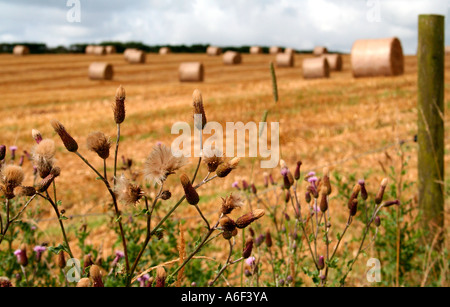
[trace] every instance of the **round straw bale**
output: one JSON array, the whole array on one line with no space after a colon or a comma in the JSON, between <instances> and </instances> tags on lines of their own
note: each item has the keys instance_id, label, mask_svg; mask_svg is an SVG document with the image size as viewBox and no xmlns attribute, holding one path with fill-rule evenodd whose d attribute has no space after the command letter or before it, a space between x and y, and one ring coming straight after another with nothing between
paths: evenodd
<instances>
[{"instance_id":1,"label":"round straw bale","mask_svg":"<svg viewBox=\"0 0 450 307\"><path fill-rule=\"evenodd\" d=\"M106 49L106 53L109 54L114 54L116 53L116 49L115 46L109 45L105 47Z\"/></svg>"},{"instance_id":2,"label":"round straw bale","mask_svg":"<svg viewBox=\"0 0 450 307\"><path fill-rule=\"evenodd\" d=\"M164 55L169 54L171 53L171 49L168 47L162 47L161 49L160 47L159 54Z\"/></svg>"},{"instance_id":3,"label":"round straw bale","mask_svg":"<svg viewBox=\"0 0 450 307\"><path fill-rule=\"evenodd\" d=\"M146 61L146 54L144 51L140 50L131 50L133 51L128 51L126 55L125 56L126 60L130 63L136 63L138 64L147 62Z\"/></svg>"},{"instance_id":4,"label":"round straw bale","mask_svg":"<svg viewBox=\"0 0 450 307\"><path fill-rule=\"evenodd\" d=\"M276 55L276 63L277 67L293 67L294 65L294 54L292 53L280 53Z\"/></svg>"},{"instance_id":5,"label":"round straw bale","mask_svg":"<svg viewBox=\"0 0 450 307\"><path fill-rule=\"evenodd\" d=\"M86 45L85 52L87 54L94 54L94 50L95 46L93 45L88 45L87 47Z\"/></svg>"},{"instance_id":6,"label":"round straw bale","mask_svg":"<svg viewBox=\"0 0 450 307\"><path fill-rule=\"evenodd\" d=\"M270 46L269 53L271 54L275 54L282 53L282 48L281 48L277 46L272 46L271 48Z\"/></svg>"},{"instance_id":7,"label":"round straw bale","mask_svg":"<svg viewBox=\"0 0 450 307\"><path fill-rule=\"evenodd\" d=\"M240 53L239 52L231 51L226 51L223 56L223 60L224 64L229 65L239 64L242 62L242 58Z\"/></svg>"},{"instance_id":8,"label":"round straw bale","mask_svg":"<svg viewBox=\"0 0 450 307\"><path fill-rule=\"evenodd\" d=\"M103 46L95 46L93 50L93 54L96 55L106 55L106 48Z\"/></svg>"},{"instance_id":9,"label":"round straw bale","mask_svg":"<svg viewBox=\"0 0 450 307\"><path fill-rule=\"evenodd\" d=\"M284 52L284 53L291 54L295 54L296 53L294 49L292 48L286 48Z\"/></svg>"},{"instance_id":10,"label":"round straw bale","mask_svg":"<svg viewBox=\"0 0 450 307\"><path fill-rule=\"evenodd\" d=\"M23 45L16 45L13 49L13 54L17 56L21 56L29 54L30 52L28 47Z\"/></svg>"},{"instance_id":11,"label":"round straw bale","mask_svg":"<svg viewBox=\"0 0 450 307\"><path fill-rule=\"evenodd\" d=\"M450 54L450 46L445 46L445 54L448 55Z\"/></svg>"},{"instance_id":12,"label":"round straw bale","mask_svg":"<svg viewBox=\"0 0 450 307\"><path fill-rule=\"evenodd\" d=\"M138 51L138 49L134 48L127 48L127 50L126 48L124 52L123 55L124 53L124 57L127 61L128 59L129 54L135 51Z\"/></svg>"},{"instance_id":13,"label":"round straw bale","mask_svg":"<svg viewBox=\"0 0 450 307\"><path fill-rule=\"evenodd\" d=\"M403 51L401 43L396 37L392 38L364 40L359 40L354 43L351 53L351 59L353 74L355 78L359 77L380 76L394 76L403 74L404 70L404 62Z\"/></svg>"},{"instance_id":14,"label":"round straw bale","mask_svg":"<svg viewBox=\"0 0 450 307\"><path fill-rule=\"evenodd\" d=\"M250 54L262 54L263 52L262 48L258 46L252 46L250 49Z\"/></svg>"},{"instance_id":15,"label":"round straw bale","mask_svg":"<svg viewBox=\"0 0 450 307\"><path fill-rule=\"evenodd\" d=\"M328 62L326 58L322 57L319 57L315 58L308 58L303 60L303 75L305 79L316 78L328 78L330 74L330 72Z\"/></svg>"},{"instance_id":16,"label":"round straw bale","mask_svg":"<svg viewBox=\"0 0 450 307\"><path fill-rule=\"evenodd\" d=\"M222 49L218 47L214 46L209 46L207 49L207 55L212 56L217 56L221 54L222 53Z\"/></svg>"},{"instance_id":17,"label":"round straw bale","mask_svg":"<svg viewBox=\"0 0 450 307\"><path fill-rule=\"evenodd\" d=\"M202 63L198 62L184 62L186 63L181 63L179 67L179 78L180 82L203 82L204 76L204 67Z\"/></svg>"},{"instance_id":18,"label":"round straw bale","mask_svg":"<svg viewBox=\"0 0 450 307\"><path fill-rule=\"evenodd\" d=\"M327 48L322 46L316 46L313 51L313 54L316 56L320 56L324 54L327 54L328 52Z\"/></svg>"},{"instance_id":19,"label":"round straw bale","mask_svg":"<svg viewBox=\"0 0 450 307\"><path fill-rule=\"evenodd\" d=\"M93 62L89 67L89 78L92 80L112 80L114 72L113 71L113 67L111 64L103 62Z\"/></svg>"},{"instance_id":20,"label":"round straw bale","mask_svg":"<svg viewBox=\"0 0 450 307\"><path fill-rule=\"evenodd\" d=\"M330 70L331 71L341 71L342 69L343 63L342 58L340 54L325 54L321 56L325 58L326 58L328 62Z\"/></svg>"}]
</instances>

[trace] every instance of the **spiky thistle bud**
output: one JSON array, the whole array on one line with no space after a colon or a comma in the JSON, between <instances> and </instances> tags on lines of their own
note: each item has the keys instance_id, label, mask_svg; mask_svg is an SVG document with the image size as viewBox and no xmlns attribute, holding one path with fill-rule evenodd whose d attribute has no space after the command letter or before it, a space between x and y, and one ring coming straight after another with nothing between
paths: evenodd
<instances>
[{"instance_id":1,"label":"spiky thistle bud","mask_svg":"<svg viewBox=\"0 0 450 307\"><path fill-rule=\"evenodd\" d=\"M0 161L4 160L6 155L6 146L4 145L0 145Z\"/></svg>"},{"instance_id":2,"label":"spiky thistle bud","mask_svg":"<svg viewBox=\"0 0 450 307\"><path fill-rule=\"evenodd\" d=\"M204 162L206 165L208 169L208 171L212 173L216 171L219 165L223 163L223 159L218 153L214 153L214 154L207 156L204 157Z\"/></svg>"},{"instance_id":3,"label":"spiky thistle bud","mask_svg":"<svg viewBox=\"0 0 450 307\"><path fill-rule=\"evenodd\" d=\"M14 252L15 257L16 255L17 261L20 265L24 267L27 266L28 262L27 251L26 252L26 247L24 244L22 247Z\"/></svg>"},{"instance_id":4,"label":"spiky thistle bud","mask_svg":"<svg viewBox=\"0 0 450 307\"><path fill-rule=\"evenodd\" d=\"M358 198L358 196L361 190L361 186L358 184L356 184L353 189L351 196L349 199L348 204L348 209L350 209L351 210L353 202L353 200Z\"/></svg>"},{"instance_id":5,"label":"spiky thistle bud","mask_svg":"<svg viewBox=\"0 0 450 307\"><path fill-rule=\"evenodd\" d=\"M161 197L159 197L163 200L168 200L170 199L172 195L170 191L168 190L166 190L161 193Z\"/></svg>"},{"instance_id":6,"label":"spiky thistle bud","mask_svg":"<svg viewBox=\"0 0 450 307\"><path fill-rule=\"evenodd\" d=\"M318 264L317 262L318 268L319 270L323 270L325 267L325 260L324 256L320 256L318 260Z\"/></svg>"},{"instance_id":7,"label":"spiky thistle bud","mask_svg":"<svg viewBox=\"0 0 450 307\"><path fill-rule=\"evenodd\" d=\"M381 225L381 218L378 216L377 215L374 222L376 226L376 227L380 227Z\"/></svg>"},{"instance_id":8,"label":"spiky thistle bud","mask_svg":"<svg viewBox=\"0 0 450 307\"><path fill-rule=\"evenodd\" d=\"M362 179L358 181L358 185L359 183L361 190L360 188L361 192L361 197L363 200L367 200L368 196L368 193L366 189L365 183L366 182Z\"/></svg>"},{"instance_id":9,"label":"spiky thistle bud","mask_svg":"<svg viewBox=\"0 0 450 307\"><path fill-rule=\"evenodd\" d=\"M249 185L247 181L245 179L243 180L242 181L243 190L246 191L249 189Z\"/></svg>"},{"instance_id":10,"label":"spiky thistle bud","mask_svg":"<svg viewBox=\"0 0 450 307\"><path fill-rule=\"evenodd\" d=\"M92 265L89 271L91 279L92 277L93 283L93 287L104 287L104 285L102 279L102 273L100 267L96 265Z\"/></svg>"},{"instance_id":11,"label":"spiky thistle bud","mask_svg":"<svg viewBox=\"0 0 450 307\"><path fill-rule=\"evenodd\" d=\"M43 193L43 192L47 191L47 190L53 182L56 177L51 173L49 175L42 180L39 184L37 189L39 193Z\"/></svg>"},{"instance_id":12,"label":"spiky thistle bud","mask_svg":"<svg viewBox=\"0 0 450 307\"><path fill-rule=\"evenodd\" d=\"M36 130L37 129L32 129L32 136L34 140L35 140L37 144L41 144L40 143L43 139L43 138L40 131Z\"/></svg>"},{"instance_id":13,"label":"spiky thistle bud","mask_svg":"<svg viewBox=\"0 0 450 307\"><path fill-rule=\"evenodd\" d=\"M238 228L243 229L250 225L251 223L265 215L265 211L262 209L256 209L242 216L236 220L236 225Z\"/></svg>"},{"instance_id":14,"label":"spiky thistle bud","mask_svg":"<svg viewBox=\"0 0 450 307\"><path fill-rule=\"evenodd\" d=\"M270 248L272 247L273 243L270 231L268 229L265 236L265 242L267 247Z\"/></svg>"},{"instance_id":15,"label":"spiky thistle bud","mask_svg":"<svg viewBox=\"0 0 450 307\"><path fill-rule=\"evenodd\" d=\"M165 283L167 276L167 275L166 271L164 267L161 266L157 268L156 277L156 287L165 287Z\"/></svg>"},{"instance_id":16,"label":"spiky thistle bud","mask_svg":"<svg viewBox=\"0 0 450 307\"><path fill-rule=\"evenodd\" d=\"M95 152L101 159L105 160L109 157L110 153L111 141L109 137L106 137L104 133L100 132L93 132L88 136L87 141L87 146L88 150Z\"/></svg>"},{"instance_id":17,"label":"spiky thistle bud","mask_svg":"<svg viewBox=\"0 0 450 307\"><path fill-rule=\"evenodd\" d=\"M252 238L248 238L246 241L244 250L243 251L243 258L246 259L250 257L252 253L253 247L253 240Z\"/></svg>"},{"instance_id":18,"label":"spiky thistle bud","mask_svg":"<svg viewBox=\"0 0 450 307\"><path fill-rule=\"evenodd\" d=\"M294 174L294 177L296 181L300 179L301 174L300 171L302 163L302 161L298 161L297 164Z\"/></svg>"},{"instance_id":19,"label":"spiky thistle bud","mask_svg":"<svg viewBox=\"0 0 450 307\"><path fill-rule=\"evenodd\" d=\"M224 164L219 165L216 171L216 173L219 178L223 178L230 174L232 170L236 168L238 166L240 159L241 158L235 157L237 158L233 158L231 161L223 163Z\"/></svg>"},{"instance_id":20,"label":"spiky thistle bud","mask_svg":"<svg viewBox=\"0 0 450 307\"><path fill-rule=\"evenodd\" d=\"M284 188L288 190L292 186L291 182L289 178L289 173L290 175L289 169L287 167L283 167L281 170L281 175L283 176L283 180Z\"/></svg>"},{"instance_id":21,"label":"spiky thistle bud","mask_svg":"<svg viewBox=\"0 0 450 307\"><path fill-rule=\"evenodd\" d=\"M393 201L388 201L383 204L383 207L387 208L395 205L400 205L400 201L398 200L391 200Z\"/></svg>"},{"instance_id":22,"label":"spiky thistle bud","mask_svg":"<svg viewBox=\"0 0 450 307\"><path fill-rule=\"evenodd\" d=\"M57 256L57 264L59 268L64 269L66 267L66 263L65 256L63 251L60 251L58 255Z\"/></svg>"},{"instance_id":23,"label":"spiky thistle bud","mask_svg":"<svg viewBox=\"0 0 450 307\"><path fill-rule=\"evenodd\" d=\"M321 197L319 206L321 211L321 212L325 213L328 209L328 190L324 184L321 189Z\"/></svg>"},{"instance_id":24,"label":"spiky thistle bud","mask_svg":"<svg viewBox=\"0 0 450 307\"><path fill-rule=\"evenodd\" d=\"M256 195L257 193L257 189L254 183L251 184L251 189L252 193Z\"/></svg>"},{"instance_id":25,"label":"spiky thistle bud","mask_svg":"<svg viewBox=\"0 0 450 307\"><path fill-rule=\"evenodd\" d=\"M310 203L312 199L311 197L311 193L308 191L306 192L305 193L305 199L306 203Z\"/></svg>"},{"instance_id":26,"label":"spiky thistle bud","mask_svg":"<svg viewBox=\"0 0 450 307\"><path fill-rule=\"evenodd\" d=\"M382 180L380 187L376 195L375 200L375 202L378 206L383 201L384 193L388 183L388 179L386 178Z\"/></svg>"},{"instance_id":27,"label":"spiky thistle bud","mask_svg":"<svg viewBox=\"0 0 450 307\"><path fill-rule=\"evenodd\" d=\"M331 195L332 191L332 189L330 181L329 172L329 168L327 167L326 166L323 170L323 184L327 189L327 195Z\"/></svg>"},{"instance_id":28,"label":"spiky thistle bud","mask_svg":"<svg viewBox=\"0 0 450 307\"><path fill-rule=\"evenodd\" d=\"M194 187L193 187L191 182L189 178L185 173L180 176L180 180L184 190L187 202L191 205L197 205L200 199L198 194Z\"/></svg>"},{"instance_id":29,"label":"spiky thistle bud","mask_svg":"<svg viewBox=\"0 0 450 307\"><path fill-rule=\"evenodd\" d=\"M125 108L125 104L126 94L125 89L124 89L121 84L116 91L115 99L115 103L113 105L114 121L115 119L116 124L120 124L124 122L126 114Z\"/></svg>"},{"instance_id":30,"label":"spiky thistle bud","mask_svg":"<svg viewBox=\"0 0 450 307\"><path fill-rule=\"evenodd\" d=\"M289 202L291 199L291 195L289 190L286 190L285 195L285 203L289 203Z\"/></svg>"},{"instance_id":31,"label":"spiky thistle bud","mask_svg":"<svg viewBox=\"0 0 450 307\"><path fill-rule=\"evenodd\" d=\"M358 201L355 197L355 199L353 199L352 204L350 210L350 214L352 217L356 215L357 214L358 206Z\"/></svg>"},{"instance_id":32,"label":"spiky thistle bud","mask_svg":"<svg viewBox=\"0 0 450 307\"><path fill-rule=\"evenodd\" d=\"M67 150L70 152L77 152L78 150L78 145L77 143L71 135L67 132L65 128L60 122L56 120L51 120L51 124L56 133L58 134Z\"/></svg>"},{"instance_id":33,"label":"spiky thistle bud","mask_svg":"<svg viewBox=\"0 0 450 307\"><path fill-rule=\"evenodd\" d=\"M202 130L205 126L207 124L207 120L204 108L202 95L200 91L197 88L193 93L193 97L192 95L193 101L194 113L195 125L197 129ZM201 116L201 121L199 120L198 116Z\"/></svg>"}]
</instances>

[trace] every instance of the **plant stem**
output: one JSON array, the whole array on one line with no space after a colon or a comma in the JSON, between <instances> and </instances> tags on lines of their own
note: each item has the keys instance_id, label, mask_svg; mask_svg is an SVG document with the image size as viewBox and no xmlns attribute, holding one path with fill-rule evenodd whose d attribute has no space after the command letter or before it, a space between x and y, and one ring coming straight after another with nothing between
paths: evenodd
<instances>
[{"instance_id":1,"label":"plant stem","mask_svg":"<svg viewBox=\"0 0 450 307\"><path fill-rule=\"evenodd\" d=\"M113 179L114 187L116 186L116 182L117 164L118 154L120 138L120 124L117 124L117 137L115 150L114 161L114 177ZM106 179L106 176L105 177Z\"/></svg>"}]
</instances>

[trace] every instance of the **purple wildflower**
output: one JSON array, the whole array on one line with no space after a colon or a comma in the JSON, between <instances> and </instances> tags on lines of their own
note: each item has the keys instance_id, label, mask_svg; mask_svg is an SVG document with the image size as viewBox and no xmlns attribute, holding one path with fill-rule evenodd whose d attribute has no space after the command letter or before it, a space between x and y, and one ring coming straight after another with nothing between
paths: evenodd
<instances>
[{"instance_id":1,"label":"purple wildflower","mask_svg":"<svg viewBox=\"0 0 450 307\"><path fill-rule=\"evenodd\" d=\"M42 253L46 251L46 247L42 246L35 246L34 249L33 249L36 254L36 260L38 263L41 259Z\"/></svg>"}]
</instances>

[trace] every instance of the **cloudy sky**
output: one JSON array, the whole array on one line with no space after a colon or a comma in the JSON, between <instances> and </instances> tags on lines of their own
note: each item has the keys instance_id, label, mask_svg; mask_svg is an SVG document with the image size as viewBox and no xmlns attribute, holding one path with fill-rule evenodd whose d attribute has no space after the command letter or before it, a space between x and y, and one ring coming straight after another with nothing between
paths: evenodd
<instances>
[{"instance_id":1,"label":"cloudy sky","mask_svg":"<svg viewBox=\"0 0 450 307\"><path fill-rule=\"evenodd\" d=\"M107 40L122 41L140 41L149 45L166 44L193 44L198 43L225 46L251 45L255 44L268 46L275 45L300 49L311 49L316 45L324 45L335 51L350 52L353 41L362 38L376 38L398 36L402 42L405 53L415 53L417 42L417 19L419 14L441 14L450 17L450 0L250 0L41 0L0 0L0 42L46 42L49 46L68 45L75 43L96 43ZM446 41L450 45L450 20L446 21Z\"/></svg>"}]
</instances>

